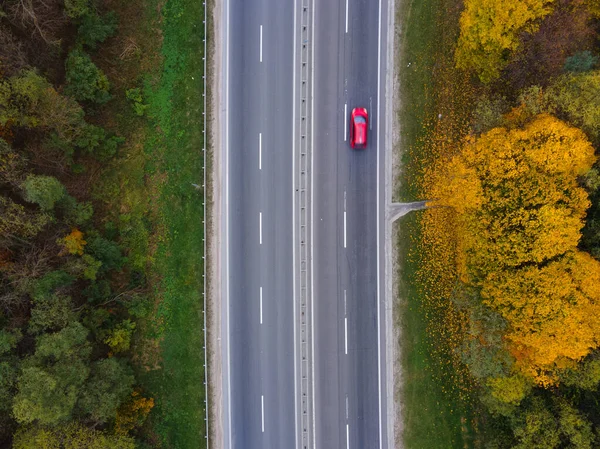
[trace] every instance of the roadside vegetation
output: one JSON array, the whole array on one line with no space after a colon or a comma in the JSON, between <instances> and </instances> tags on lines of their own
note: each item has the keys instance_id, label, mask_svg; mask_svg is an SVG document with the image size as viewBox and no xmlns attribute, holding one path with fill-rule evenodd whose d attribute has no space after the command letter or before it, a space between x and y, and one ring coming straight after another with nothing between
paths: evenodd
<instances>
[{"instance_id":1,"label":"roadside vegetation","mask_svg":"<svg viewBox=\"0 0 600 449\"><path fill-rule=\"evenodd\" d=\"M105 1L82 0L8 1L0 3L0 397L0 445L18 448L191 448L206 447L202 297L203 279L202 108L203 4L189 0Z\"/></svg>"},{"instance_id":2,"label":"roadside vegetation","mask_svg":"<svg viewBox=\"0 0 600 449\"><path fill-rule=\"evenodd\" d=\"M597 448L599 431L600 337L600 279L598 217L598 167L600 93L597 38L598 2L573 0L539 1L434 0L413 7L410 24L429 14L435 18L439 31L428 36L429 45L415 42L409 24L404 43L402 64L402 125L406 130L403 184L397 196L430 200L431 208L401 225L401 236L412 235L412 244L400 250L406 258L400 315L404 323L402 339L405 378L401 401L406 404L404 440L408 447ZM417 404L409 394L420 389L440 399L438 409L461 410L460 438L432 444L428 442L441 420L428 426L415 422ZM448 372L437 383L450 379L452 387L438 397L439 388L420 388L414 354L431 361L429 372ZM415 116L409 107L420 101L426 111ZM446 420L450 433L457 436L458 420ZM421 329L407 322L425 316ZM431 341L429 347L418 351L419 341Z\"/></svg>"}]
</instances>

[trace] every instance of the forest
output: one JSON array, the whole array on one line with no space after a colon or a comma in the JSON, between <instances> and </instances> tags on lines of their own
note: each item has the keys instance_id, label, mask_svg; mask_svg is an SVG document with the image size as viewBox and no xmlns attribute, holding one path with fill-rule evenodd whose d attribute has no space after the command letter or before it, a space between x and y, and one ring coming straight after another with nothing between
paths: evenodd
<instances>
[{"instance_id":1,"label":"forest","mask_svg":"<svg viewBox=\"0 0 600 449\"><path fill-rule=\"evenodd\" d=\"M490 448L592 448L600 446L600 162L600 73L598 40L600 4L594 0L464 0L451 65L437 70L455 82L446 97L461 95L468 100L448 111L448 123L435 125L427 142L420 188L421 195L433 199L421 223L425 243L420 247L426 259L419 273L426 297L441 298L453 325L450 352L454 367L468 382L479 415L474 426L479 430L475 446Z\"/></svg>"},{"instance_id":2,"label":"forest","mask_svg":"<svg viewBox=\"0 0 600 449\"><path fill-rule=\"evenodd\" d=\"M198 392L191 392L176 372L162 374L159 347L172 328L170 314L171 296L179 296L182 308L197 302L198 285L181 275L190 294L164 274L171 268L162 256L177 239L177 226L186 226L186 218L197 224L200 203L182 213L178 207L198 198L193 189L166 200L166 171L174 172L170 188L179 188L177 176L190 177L186 170L163 169L173 162L163 153L172 149L164 140L171 132L178 133L181 153L189 147L176 115L161 105L173 101L170 93L178 81L179 72L171 70L168 85L161 84L162 58L159 53L163 39L177 51L179 36L169 30L189 32L189 25L170 20L180 12L164 11L154 2L103 2L91 0L1 0L0 5L0 447L29 448L103 448L170 447L169 438L187 438L197 444L202 420L186 412L187 401L200 413ZM195 322L201 319L196 308L189 309L194 321L182 327L198 337L184 337L190 346L172 343L186 364L203 363L199 355L190 356L186 351L196 350L201 333ZM183 251L176 264L199 278L202 269L191 269ZM179 160L198 174L197 159L187 160L180 153ZM162 103L152 106L145 94L152 90ZM178 70L197 70L180 57ZM160 417L149 425L148 416L156 407ZM160 128L161 113L169 116L170 125ZM168 419L163 415L173 408L181 415ZM203 388L196 378L189 379L194 388ZM196 120L201 111L193 110L188 120ZM172 7L185 8L187 3L174 1ZM180 221L164 226L176 213ZM170 291L164 294L163 280L169 281ZM169 393L177 388L185 401ZM183 429L175 437L169 425ZM127 21L133 13L143 20ZM168 406L172 400L180 401L178 407ZM179 363L177 357L169 358L171 364ZM155 68L152 75L142 73ZM190 186L188 177L181 183Z\"/></svg>"}]
</instances>

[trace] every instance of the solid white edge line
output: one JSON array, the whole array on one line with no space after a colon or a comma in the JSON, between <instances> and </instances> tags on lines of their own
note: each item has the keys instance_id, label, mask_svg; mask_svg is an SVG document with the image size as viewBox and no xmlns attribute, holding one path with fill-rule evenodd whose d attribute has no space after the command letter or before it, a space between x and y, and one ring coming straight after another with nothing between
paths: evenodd
<instances>
[{"instance_id":1,"label":"solid white edge line","mask_svg":"<svg viewBox=\"0 0 600 449\"><path fill-rule=\"evenodd\" d=\"M315 385L315 360L314 356L315 352L314 323L314 265L313 257L314 253L314 110L315 60L315 9L313 0L312 5L312 42L311 57L312 61L311 74L311 161L311 251L311 352L312 362L311 366L312 372L312 398L313 440L313 449L316 449L316 430Z\"/></svg>"},{"instance_id":2,"label":"solid white edge line","mask_svg":"<svg viewBox=\"0 0 600 449\"><path fill-rule=\"evenodd\" d=\"M262 245L262 212L259 212L259 244Z\"/></svg>"},{"instance_id":3,"label":"solid white edge line","mask_svg":"<svg viewBox=\"0 0 600 449\"><path fill-rule=\"evenodd\" d=\"M347 133L348 129L347 124L347 104L345 104L344 109L344 141L347 141Z\"/></svg>"},{"instance_id":4,"label":"solid white edge line","mask_svg":"<svg viewBox=\"0 0 600 449\"><path fill-rule=\"evenodd\" d=\"M382 0L379 0L378 25L378 57L377 80L377 151L376 196L377 194L376 203L376 226L377 228L376 233L377 247L376 251L377 259L377 310L378 366L378 373L379 411L379 448L383 449L383 435L382 412L382 390L381 367L381 346L380 301L380 207L380 143L381 139L380 132L380 102L381 54L381 22Z\"/></svg>"},{"instance_id":5,"label":"solid white edge line","mask_svg":"<svg viewBox=\"0 0 600 449\"><path fill-rule=\"evenodd\" d=\"M264 395L261 395L261 418L262 432L263 434L265 430L265 426L264 409Z\"/></svg>"},{"instance_id":6,"label":"solid white edge line","mask_svg":"<svg viewBox=\"0 0 600 449\"><path fill-rule=\"evenodd\" d=\"M348 0L346 0L346 4L345 19L345 32L348 33Z\"/></svg>"},{"instance_id":7,"label":"solid white edge line","mask_svg":"<svg viewBox=\"0 0 600 449\"><path fill-rule=\"evenodd\" d=\"M260 287L259 302L260 320L260 324L263 324L263 290L262 286Z\"/></svg>"},{"instance_id":8,"label":"solid white edge line","mask_svg":"<svg viewBox=\"0 0 600 449\"><path fill-rule=\"evenodd\" d=\"M345 341L345 353L347 356L348 352L348 341L347 337L348 333L347 318L346 316L344 319Z\"/></svg>"},{"instance_id":9,"label":"solid white edge line","mask_svg":"<svg viewBox=\"0 0 600 449\"><path fill-rule=\"evenodd\" d=\"M263 51L262 53L263 41L263 27L264 26L260 25L260 45L259 43L260 49L260 62L262 63L263 58L262 57Z\"/></svg>"},{"instance_id":10,"label":"solid white edge line","mask_svg":"<svg viewBox=\"0 0 600 449\"><path fill-rule=\"evenodd\" d=\"M298 348L297 337L297 314L296 310L297 304L296 277L296 207L295 181L296 141L296 78L297 38L297 0L294 0L293 47L293 67L292 90L292 172L291 181L292 179L292 210L293 222L292 231L293 235L292 244L292 277L293 293L292 297L293 305L293 323L294 357L294 382L295 396L294 394L296 445L296 449L300 449L301 441L300 429L298 413L298 397L302 393L299 391L297 371Z\"/></svg>"},{"instance_id":11,"label":"solid white edge line","mask_svg":"<svg viewBox=\"0 0 600 449\"><path fill-rule=\"evenodd\" d=\"M259 133L259 170L262 170L262 133Z\"/></svg>"},{"instance_id":12,"label":"solid white edge line","mask_svg":"<svg viewBox=\"0 0 600 449\"><path fill-rule=\"evenodd\" d=\"M229 106L229 67L230 63L229 56L230 41L229 36L229 0L225 0L225 27L226 45L225 68L225 134L224 157L225 161L224 165L225 171L225 194L223 199L225 200L225 208L224 213L226 233L225 240L225 261L226 273L225 302L227 345L226 349L227 355L227 375L228 429L224 430L228 433L229 441L229 448L233 446L232 439L232 417L231 394L231 354L230 331L230 297L229 252L230 223L228 210L229 200Z\"/></svg>"},{"instance_id":13,"label":"solid white edge line","mask_svg":"<svg viewBox=\"0 0 600 449\"><path fill-rule=\"evenodd\" d=\"M347 241L346 224L346 211L344 211L343 214L343 219L344 237L344 248L348 247L347 246Z\"/></svg>"}]
</instances>

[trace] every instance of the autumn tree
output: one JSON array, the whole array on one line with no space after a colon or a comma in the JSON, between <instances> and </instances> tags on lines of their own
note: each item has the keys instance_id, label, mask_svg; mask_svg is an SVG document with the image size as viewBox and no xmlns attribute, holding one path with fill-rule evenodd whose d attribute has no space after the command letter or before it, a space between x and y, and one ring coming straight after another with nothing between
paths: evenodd
<instances>
[{"instance_id":1,"label":"autumn tree","mask_svg":"<svg viewBox=\"0 0 600 449\"><path fill-rule=\"evenodd\" d=\"M508 2L501 0L465 0L465 8L460 19L460 34L455 54L456 66L462 69L472 70L478 75L481 81L486 83L492 81L498 77L503 67L507 64L510 55L520 47L519 34L524 33L532 33L536 31L539 25L538 20L549 14L552 10L553 0L516 0Z\"/></svg>"},{"instance_id":2,"label":"autumn tree","mask_svg":"<svg viewBox=\"0 0 600 449\"><path fill-rule=\"evenodd\" d=\"M61 425L54 427L45 427L38 425L26 427L22 427L15 433L12 449L131 449L135 449L136 445L133 438L125 435L113 435L106 432L86 427L80 423L76 422Z\"/></svg>"},{"instance_id":3,"label":"autumn tree","mask_svg":"<svg viewBox=\"0 0 600 449\"><path fill-rule=\"evenodd\" d=\"M586 191L578 184L578 177L590 169L595 160L593 147L582 132L549 115L541 115L521 129L496 128L465 144L462 152L449 163L449 173L439 193L439 204L454 207L459 223L459 268L463 281L479 288L483 302L501 315L508 323L505 343L521 371L543 383L550 381L551 374L571 360L579 360L600 343L600 324L593 318L600 314L600 264L587 254L577 250L586 210L589 205Z\"/></svg>"}]
</instances>

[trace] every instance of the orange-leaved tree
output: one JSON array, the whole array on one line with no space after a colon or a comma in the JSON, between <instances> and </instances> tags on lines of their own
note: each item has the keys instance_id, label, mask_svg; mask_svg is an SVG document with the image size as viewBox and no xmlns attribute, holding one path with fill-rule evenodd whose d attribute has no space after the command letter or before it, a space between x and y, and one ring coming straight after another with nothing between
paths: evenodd
<instances>
[{"instance_id":1,"label":"orange-leaved tree","mask_svg":"<svg viewBox=\"0 0 600 449\"><path fill-rule=\"evenodd\" d=\"M519 35L524 32L534 33L538 28L538 19L542 18L552 12L553 0L465 0L465 8L460 19L460 34L455 55L457 67L475 71L482 82L490 82L497 78L507 63L511 53L518 49L520 44Z\"/></svg>"},{"instance_id":2,"label":"orange-leaved tree","mask_svg":"<svg viewBox=\"0 0 600 449\"><path fill-rule=\"evenodd\" d=\"M496 128L466 143L460 154L449 163L447 175L440 184L437 204L455 208L459 225L459 271L464 282L480 288L482 300L505 318L510 325L504 338L521 371L533 376L541 383L550 382L553 371L581 358L600 343L600 324L593 318L600 315L600 263L587 254L577 250L586 210L589 206L587 194L576 178L589 170L595 161L594 150L584 133L549 115L539 115L521 129Z\"/></svg>"}]
</instances>

